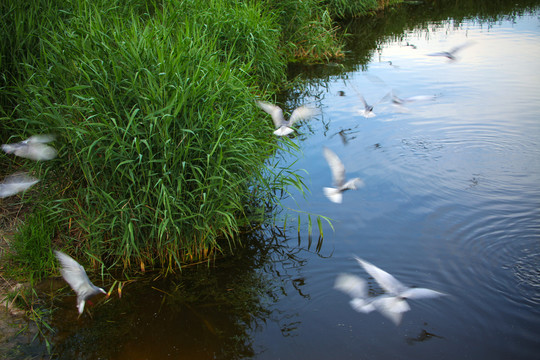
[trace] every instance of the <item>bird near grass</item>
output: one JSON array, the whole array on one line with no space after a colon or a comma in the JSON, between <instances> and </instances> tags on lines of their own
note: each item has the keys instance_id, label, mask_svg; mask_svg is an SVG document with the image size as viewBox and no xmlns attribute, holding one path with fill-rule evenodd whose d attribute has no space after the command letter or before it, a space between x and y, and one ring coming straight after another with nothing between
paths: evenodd
<instances>
[{"instance_id":1,"label":"bird near grass","mask_svg":"<svg viewBox=\"0 0 540 360\"><path fill-rule=\"evenodd\" d=\"M356 261L361 265L368 274L372 276L375 280L384 290L385 294L375 297L368 296L366 281L354 275L346 274L340 274L337 278L335 284L335 288L348 294L353 298L350 303L355 310L360 312L367 313L376 310L399 326L404 312L411 310L405 299L413 299L432 298L442 296L446 294L433 290L424 288L413 288L405 286L389 273L362 259L355 257Z\"/></svg>"},{"instance_id":2,"label":"bird near grass","mask_svg":"<svg viewBox=\"0 0 540 360\"><path fill-rule=\"evenodd\" d=\"M273 121L276 128L274 134L278 136L285 136L295 131L290 127L298 121L312 118L314 116L318 113L318 109L306 105L296 108L292 113L288 121L285 120L282 109L278 106L265 102L261 101L257 101L257 104L262 110L271 115Z\"/></svg>"},{"instance_id":3,"label":"bird near grass","mask_svg":"<svg viewBox=\"0 0 540 360\"><path fill-rule=\"evenodd\" d=\"M105 290L94 285L88 277L84 268L75 260L63 252L55 250L54 252L61 266L61 270L60 271L64 279L77 294L77 308L80 316L84 310L85 302L94 296L100 293L107 294Z\"/></svg>"},{"instance_id":4,"label":"bird near grass","mask_svg":"<svg viewBox=\"0 0 540 360\"><path fill-rule=\"evenodd\" d=\"M1 145L2 149L9 154L13 154L16 156L38 161L43 160L51 160L57 156L57 150L46 144L54 140L54 135L35 135L21 142L12 144L5 144Z\"/></svg>"},{"instance_id":5,"label":"bird near grass","mask_svg":"<svg viewBox=\"0 0 540 360\"><path fill-rule=\"evenodd\" d=\"M329 200L335 203L341 203L343 197L342 193L347 190L355 190L359 187L364 186L363 182L360 178L356 178L346 181L345 167L337 155L333 151L326 147L323 147L323 154L327 161L332 173L333 181L335 188L329 187L324 187L323 191Z\"/></svg>"},{"instance_id":6,"label":"bird near grass","mask_svg":"<svg viewBox=\"0 0 540 360\"><path fill-rule=\"evenodd\" d=\"M0 183L0 198L5 198L27 190L29 188L39 182L39 180L35 178L30 176L26 173L15 173L17 174L10 175L5 178L3 182Z\"/></svg>"}]
</instances>

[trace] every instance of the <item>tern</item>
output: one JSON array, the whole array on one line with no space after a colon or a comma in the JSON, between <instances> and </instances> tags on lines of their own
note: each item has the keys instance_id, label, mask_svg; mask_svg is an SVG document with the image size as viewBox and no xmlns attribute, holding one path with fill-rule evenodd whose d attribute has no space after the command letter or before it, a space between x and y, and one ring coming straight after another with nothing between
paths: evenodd
<instances>
[{"instance_id":1,"label":"tern","mask_svg":"<svg viewBox=\"0 0 540 360\"><path fill-rule=\"evenodd\" d=\"M25 173L20 173L7 176L1 184L0 182L0 198L8 197L24 191L39 182L39 179L30 176Z\"/></svg>"},{"instance_id":2,"label":"tern","mask_svg":"<svg viewBox=\"0 0 540 360\"><path fill-rule=\"evenodd\" d=\"M359 187L365 186L363 182L360 178L356 178L346 181L345 168L338 156L331 150L326 147L323 147L323 154L327 161L332 173L333 181L335 188L328 187L324 187L323 191L330 201L337 203L342 203L342 193L347 190L355 190Z\"/></svg>"},{"instance_id":3,"label":"tern","mask_svg":"<svg viewBox=\"0 0 540 360\"><path fill-rule=\"evenodd\" d=\"M371 275L384 290L385 294L377 296L368 296L368 291L367 282L363 279L357 276L349 274L340 274L336 279L334 287L352 297L350 304L356 311L364 313L369 313L376 310L391 320L397 325L400 324L403 314L411 309L405 299L410 299L431 298L445 295L444 293L424 288L411 288L404 285L388 273L372 264L357 257L354 257L357 261L364 269L367 273Z\"/></svg>"},{"instance_id":4,"label":"tern","mask_svg":"<svg viewBox=\"0 0 540 360\"><path fill-rule=\"evenodd\" d=\"M353 89L357 94L364 107L364 109L359 110L359 113L363 116L367 118L375 117L376 115L373 111L375 105L376 105L382 101L386 98L386 96L382 98L378 101L372 105L368 104L367 102L361 93L355 87L351 85Z\"/></svg>"},{"instance_id":5,"label":"tern","mask_svg":"<svg viewBox=\"0 0 540 360\"><path fill-rule=\"evenodd\" d=\"M460 45L453 48L448 51L444 51L435 53L427 54L429 56L440 56L445 57L452 61L456 61L457 60L456 53L463 49L464 48L469 46L473 43L471 42L467 42L465 43Z\"/></svg>"},{"instance_id":6,"label":"tern","mask_svg":"<svg viewBox=\"0 0 540 360\"><path fill-rule=\"evenodd\" d=\"M3 144L1 147L6 153L33 160L51 160L57 156L57 151L52 147L46 144L54 140L54 136L50 135L36 135L38 136L33 136L21 142L12 144Z\"/></svg>"},{"instance_id":7,"label":"tern","mask_svg":"<svg viewBox=\"0 0 540 360\"><path fill-rule=\"evenodd\" d=\"M282 109L278 106L265 102L261 101L257 101L258 106L264 111L269 114L270 114L277 130L274 131L274 134L278 136L285 136L295 131L291 127L294 123L301 120L308 119L312 117L318 113L318 109L304 105L297 108L293 111L288 121L285 120Z\"/></svg>"},{"instance_id":8,"label":"tern","mask_svg":"<svg viewBox=\"0 0 540 360\"><path fill-rule=\"evenodd\" d=\"M61 273L64 279L77 294L77 308L80 316L83 312L86 300L100 293L106 294L105 290L94 285L89 279L84 268L75 260L63 252L55 250L54 252L61 265Z\"/></svg>"}]
</instances>

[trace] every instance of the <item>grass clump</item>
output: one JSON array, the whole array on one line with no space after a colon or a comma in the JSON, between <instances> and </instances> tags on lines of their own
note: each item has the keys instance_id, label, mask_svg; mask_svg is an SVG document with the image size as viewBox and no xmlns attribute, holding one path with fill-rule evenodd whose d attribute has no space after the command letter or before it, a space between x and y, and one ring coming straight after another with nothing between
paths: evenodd
<instances>
[{"instance_id":1,"label":"grass clump","mask_svg":"<svg viewBox=\"0 0 540 360\"><path fill-rule=\"evenodd\" d=\"M39 163L16 159L38 174L46 174L47 182L41 181L41 206L47 214L54 214L62 244L88 255L108 266L120 265L126 268L154 265L170 269L235 247L242 227L271 207L283 186L305 187L299 176L268 161L278 147L295 148L291 141L276 141L254 102L258 95L275 89L285 78L286 59L292 57L319 61L342 56L335 26L325 2L318 0L295 2L211 0L207 2L191 0L94 0L38 0L33 6L12 0L2 5L4 22L0 27L2 38L11 39L0 46L1 64L6 67L0 89L0 111L6 131L0 133L2 142L21 140L33 134L54 133L60 157L49 162Z\"/></svg>"},{"instance_id":2,"label":"grass clump","mask_svg":"<svg viewBox=\"0 0 540 360\"><path fill-rule=\"evenodd\" d=\"M29 133L47 131L58 135L55 145L60 151L60 157L46 164L51 167L49 178L56 178L55 183L49 185L51 196L45 203L51 213L57 214L63 231L70 234L72 246L101 258L109 265L119 264L128 267L150 264L171 268L235 246L242 219L246 217L245 205L253 195L254 188L271 196L272 187L265 176L265 162L277 146L266 123L260 120L254 103L255 81L274 77L285 63L277 61L255 66L255 58L266 58L277 37L268 25L272 20L256 21L261 8L249 9L241 5L228 8L227 17L222 12L210 27L210 15L202 10L198 17L192 18L194 3L175 1L154 4L140 15L141 8L130 9L119 2L101 1L88 2L66 1L62 12L65 18L41 35L39 60L25 67L25 81L18 84L14 121ZM255 27L251 33L260 32L255 42L245 35L248 27ZM235 37L233 14L242 21ZM212 7L224 6L225 2L213 1ZM228 33L232 42L225 42L223 35ZM246 11L252 18L246 21Z\"/></svg>"}]
</instances>

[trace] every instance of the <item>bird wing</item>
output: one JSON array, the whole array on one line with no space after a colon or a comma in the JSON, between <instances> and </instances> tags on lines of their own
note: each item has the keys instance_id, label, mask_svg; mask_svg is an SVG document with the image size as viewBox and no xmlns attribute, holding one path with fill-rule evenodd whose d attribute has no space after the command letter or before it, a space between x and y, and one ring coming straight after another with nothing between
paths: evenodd
<instances>
[{"instance_id":1,"label":"bird wing","mask_svg":"<svg viewBox=\"0 0 540 360\"><path fill-rule=\"evenodd\" d=\"M0 183L0 198L4 198L9 196L14 195L19 192L27 190L30 187L40 181L39 180L28 175L24 173L25 174L14 174L7 177L4 182Z\"/></svg>"},{"instance_id":2,"label":"bird wing","mask_svg":"<svg viewBox=\"0 0 540 360\"><path fill-rule=\"evenodd\" d=\"M356 190L358 186L359 187L363 187L365 185L363 181L359 178L358 177L348 181L341 186L340 190Z\"/></svg>"},{"instance_id":3,"label":"bird wing","mask_svg":"<svg viewBox=\"0 0 540 360\"><path fill-rule=\"evenodd\" d=\"M429 56L440 56L449 57L449 55L452 55L448 52L435 52L437 53L431 53L426 55Z\"/></svg>"},{"instance_id":4,"label":"bird wing","mask_svg":"<svg viewBox=\"0 0 540 360\"><path fill-rule=\"evenodd\" d=\"M337 155L333 151L326 147L323 148L323 153L328 163L332 173L334 183L337 187L341 187L345 181L345 168L343 164Z\"/></svg>"},{"instance_id":5,"label":"bird wing","mask_svg":"<svg viewBox=\"0 0 540 360\"><path fill-rule=\"evenodd\" d=\"M294 110L289 119L289 126L293 125L296 122L301 120L308 119L312 117L318 113L318 109L314 107L304 105L299 107Z\"/></svg>"},{"instance_id":6,"label":"bird wing","mask_svg":"<svg viewBox=\"0 0 540 360\"><path fill-rule=\"evenodd\" d=\"M397 325L399 325L402 319L403 313L410 310L408 303L403 299L398 297L380 296L373 300L372 304L381 314L385 316L391 320Z\"/></svg>"},{"instance_id":7,"label":"bird wing","mask_svg":"<svg viewBox=\"0 0 540 360\"><path fill-rule=\"evenodd\" d=\"M403 100L407 102L422 101L434 100L436 97L433 95L416 95L418 96L414 96L404 99Z\"/></svg>"},{"instance_id":8,"label":"bird wing","mask_svg":"<svg viewBox=\"0 0 540 360\"><path fill-rule=\"evenodd\" d=\"M462 44L454 47L447 52L451 54L453 54L452 55L466 47L470 46L473 43L469 42L466 42Z\"/></svg>"},{"instance_id":9,"label":"bird wing","mask_svg":"<svg viewBox=\"0 0 540 360\"><path fill-rule=\"evenodd\" d=\"M335 281L334 288L343 292L349 295L354 298L365 299L368 295L367 288L367 284L365 280L357 276L349 274L343 273L344 274L339 274Z\"/></svg>"},{"instance_id":10,"label":"bird wing","mask_svg":"<svg viewBox=\"0 0 540 360\"><path fill-rule=\"evenodd\" d=\"M408 289L405 286L390 274L372 264L357 257L355 258L368 274L370 274L385 291L392 295L402 295L400 294Z\"/></svg>"},{"instance_id":11,"label":"bird wing","mask_svg":"<svg viewBox=\"0 0 540 360\"><path fill-rule=\"evenodd\" d=\"M84 268L76 261L74 259L62 252L55 250L55 254L57 258L61 265L61 274L65 280L77 294L80 297L81 294L85 294L90 287L91 290L93 285L87 275Z\"/></svg>"},{"instance_id":12,"label":"bird wing","mask_svg":"<svg viewBox=\"0 0 540 360\"><path fill-rule=\"evenodd\" d=\"M282 109L278 106L271 104L267 102L259 101L257 101L258 106L264 111L269 114L270 114L272 118L276 128L278 128L284 125L287 125L284 118Z\"/></svg>"},{"instance_id":13,"label":"bird wing","mask_svg":"<svg viewBox=\"0 0 540 360\"><path fill-rule=\"evenodd\" d=\"M368 108L369 106L366 101L362 94L359 91L354 85L351 85L352 89L356 92L357 96L359 97L365 108Z\"/></svg>"},{"instance_id":14,"label":"bird wing","mask_svg":"<svg viewBox=\"0 0 540 360\"><path fill-rule=\"evenodd\" d=\"M432 298L446 295L446 294L436 291L424 288L410 288L401 293L400 295L404 298L415 299L428 298Z\"/></svg>"},{"instance_id":15,"label":"bird wing","mask_svg":"<svg viewBox=\"0 0 540 360\"><path fill-rule=\"evenodd\" d=\"M41 135L36 135L32 136L23 142L28 143L48 143L54 140L55 138L55 136L50 134L45 134Z\"/></svg>"}]
</instances>

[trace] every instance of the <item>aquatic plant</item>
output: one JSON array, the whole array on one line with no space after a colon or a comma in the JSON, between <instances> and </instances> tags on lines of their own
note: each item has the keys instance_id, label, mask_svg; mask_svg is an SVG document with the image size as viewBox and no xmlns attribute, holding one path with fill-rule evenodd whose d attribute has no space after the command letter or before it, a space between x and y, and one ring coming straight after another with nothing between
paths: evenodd
<instances>
[{"instance_id":1,"label":"aquatic plant","mask_svg":"<svg viewBox=\"0 0 540 360\"><path fill-rule=\"evenodd\" d=\"M56 134L59 158L50 162L49 197L42 202L49 212L57 215L61 230L70 236L62 241L81 251L96 255L109 266L121 264L125 267L153 264L167 268L178 267L184 262L207 257L226 248L235 249L240 225L252 210L245 207L250 198L269 198L275 190L268 175L266 160L280 146L290 147L290 142L277 142L267 130L269 124L261 120L254 99L256 81L273 77L284 64L278 61L255 67L253 57L264 57L269 51L260 43L271 45L277 35L264 21L241 23L245 27L254 26L259 40L250 45L245 28L235 31L229 29L234 23L230 13L245 20L246 6L231 7L227 20L207 25L208 13L192 19L184 1L160 4L141 15L120 6L120 2L97 1L92 3L68 1L70 6L63 9L64 20L42 31L38 61L23 67L25 74L15 90L18 104L13 114L13 123L31 134L45 129ZM295 177L283 182L301 186ZM229 33L229 42L224 42L223 33ZM215 1L212 6L226 3ZM261 9L249 10L259 14Z\"/></svg>"}]
</instances>

